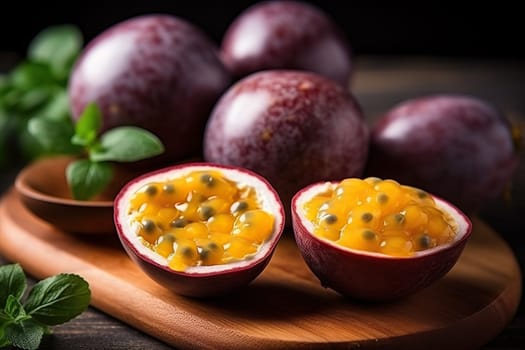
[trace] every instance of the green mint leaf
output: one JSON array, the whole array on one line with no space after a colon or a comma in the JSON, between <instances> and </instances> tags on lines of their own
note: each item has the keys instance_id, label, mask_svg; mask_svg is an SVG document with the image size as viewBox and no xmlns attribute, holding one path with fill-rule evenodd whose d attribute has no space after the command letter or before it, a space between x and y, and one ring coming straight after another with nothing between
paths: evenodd
<instances>
[{"instance_id":1,"label":"green mint leaf","mask_svg":"<svg viewBox=\"0 0 525 350\"><path fill-rule=\"evenodd\" d=\"M11 345L11 343L7 337L5 333L5 330L1 329L0 330L0 348L7 347L9 345Z\"/></svg>"},{"instance_id":2,"label":"green mint leaf","mask_svg":"<svg viewBox=\"0 0 525 350\"><path fill-rule=\"evenodd\" d=\"M52 67L53 71L58 78L66 78L71 66L81 50L83 43L82 35L78 28L72 25L58 25L49 27L38 33L34 39L29 43L28 56L30 60L47 63Z\"/></svg>"},{"instance_id":3,"label":"green mint leaf","mask_svg":"<svg viewBox=\"0 0 525 350\"><path fill-rule=\"evenodd\" d=\"M87 200L99 193L104 189L111 180L113 176L113 170L110 164L107 163L93 162L87 159L81 159L69 164L66 170L66 177L71 191L74 198L80 200Z\"/></svg>"},{"instance_id":4,"label":"green mint leaf","mask_svg":"<svg viewBox=\"0 0 525 350\"><path fill-rule=\"evenodd\" d=\"M33 350L38 349L45 331L45 327L40 324L34 320L28 319L21 322L11 324L6 327L5 331L5 335L8 341L13 345L17 347L22 349Z\"/></svg>"},{"instance_id":5,"label":"green mint leaf","mask_svg":"<svg viewBox=\"0 0 525 350\"><path fill-rule=\"evenodd\" d=\"M28 318L26 312L19 299L13 295L9 295L4 310L6 315L8 315L12 319L16 321L26 319Z\"/></svg>"},{"instance_id":6,"label":"green mint leaf","mask_svg":"<svg viewBox=\"0 0 525 350\"><path fill-rule=\"evenodd\" d=\"M5 330L9 324L13 322L13 319L6 314L1 308L0 311L0 348L11 344L7 337L5 333Z\"/></svg>"},{"instance_id":7,"label":"green mint leaf","mask_svg":"<svg viewBox=\"0 0 525 350\"><path fill-rule=\"evenodd\" d=\"M55 84L55 79L49 66L45 64L36 62L30 62L26 61L18 65L11 73L12 84L20 90L30 90L36 87L41 87L47 85L51 85Z\"/></svg>"},{"instance_id":8,"label":"green mint leaf","mask_svg":"<svg viewBox=\"0 0 525 350\"><path fill-rule=\"evenodd\" d=\"M22 296L26 288L26 280L24 272L19 264L10 264L6 265L0 266L0 309L4 308L10 295L14 296L18 301Z\"/></svg>"},{"instance_id":9,"label":"green mint leaf","mask_svg":"<svg viewBox=\"0 0 525 350\"><path fill-rule=\"evenodd\" d=\"M30 119L27 125L27 131L37 143L40 146L41 154L81 154L82 148L72 144L71 139L74 132L73 125L70 120L52 120L44 118L35 118Z\"/></svg>"},{"instance_id":10,"label":"green mint leaf","mask_svg":"<svg viewBox=\"0 0 525 350\"><path fill-rule=\"evenodd\" d=\"M57 89L49 99L48 99L46 104L41 108L36 116L41 117L52 120L68 121L70 124L74 124L71 119L70 112L69 98L66 89Z\"/></svg>"},{"instance_id":11,"label":"green mint leaf","mask_svg":"<svg viewBox=\"0 0 525 350\"><path fill-rule=\"evenodd\" d=\"M77 122L75 126L75 133L71 141L77 145L84 146L88 146L94 143L101 128L102 122L102 117L101 112L98 106L94 103L91 103L86 106Z\"/></svg>"},{"instance_id":12,"label":"green mint leaf","mask_svg":"<svg viewBox=\"0 0 525 350\"><path fill-rule=\"evenodd\" d=\"M7 336L4 329L8 327L1 327L0 325L0 348L7 347L5 346L11 345L11 343Z\"/></svg>"},{"instance_id":13,"label":"green mint leaf","mask_svg":"<svg viewBox=\"0 0 525 350\"><path fill-rule=\"evenodd\" d=\"M34 285L29 294L25 304L25 308L28 314L38 321L46 325L54 325L66 322L82 313L89 306L91 294L88 283L80 276L73 274L59 274L40 281Z\"/></svg>"},{"instance_id":14,"label":"green mint leaf","mask_svg":"<svg viewBox=\"0 0 525 350\"><path fill-rule=\"evenodd\" d=\"M90 153L90 159L93 161L105 161L132 162L158 155L164 151L164 147L159 139L153 134L146 130L137 127L127 126L114 128L108 131L101 136L100 142L101 148Z\"/></svg>"},{"instance_id":15,"label":"green mint leaf","mask_svg":"<svg viewBox=\"0 0 525 350\"><path fill-rule=\"evenodd\" d=\"M12 317L11 317L5 313L5 312L2 307L2 309L0 309L0 329L5 327L6 324L11 322L12 321Z\"/></svg>"},{"instance_id":16,"label":"green mint leaf","mask_svg":"<svg viewBox=\"0 0 525 350\"><path fill-rule=\"evenodd\" d=\"M47 87L35 87L34 89L28 90L21 95L17 105L17 109L21 112L27 113L35 110L44 106L53 94L53 87Z\"/></svg>"}]
</instances>

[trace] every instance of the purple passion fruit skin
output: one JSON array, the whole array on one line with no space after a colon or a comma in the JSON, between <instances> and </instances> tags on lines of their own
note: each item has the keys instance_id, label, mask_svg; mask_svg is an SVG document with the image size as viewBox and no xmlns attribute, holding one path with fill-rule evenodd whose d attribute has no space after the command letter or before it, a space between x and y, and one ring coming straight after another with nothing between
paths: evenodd
<instances>
[{"instance_id":1,"label":"purple passion fruit skin","mask_svg":"<svg viewBox=\"0 0 525 350\"><path fill-rule=\"evenodd\" d=\"M188 163L158 170L145 174L131 181L122 188L115 200L115 208L114 219L119 239L130 258L151 278L161 285L178 294L186 296L200 298L218 296L248 284L260 274L269 263L283 230L284 224L284 212L282 204L276 192L266 180L258 175L245 169L205 163ZM243 259L221 264L190 266L183 270L176 270L172 268L166 258L145 245L143 240L132 226L132 220L130 216L131 204L137 193L152 183L161 184L179 178L183 178L199 171L220 172L228 179L255 189L262 209L272 214L274 219L273 229L269 239L260 244L259 249L255 255L251 255ZM178 191L175 185L174 192Z\"/></svg>"},{"instance_id":2,"label":"purple passion fruit skin","mask_svg":"<svg viewBox=\"0 0 525 350\"><path fill-rule=\"evenodd\" d=\"M485 204L502 194L510 182L519 160L515 149L510 125L500 112L484 101L469 96L435 95L406 101L395 107L378 120L372 130L369 160L366 171L366 175L388 178L422 189L446 199L468 213L472 213L480 209Z\"/></svg>"},{"instance_id":3,"label":"purple passion fruit skin","mask_svg":"<svg viewBox=\"0 0 525 350\"><path fill-rule=\"evenodd\" d=\"M158 164L169 163L201 154L203 129L214 103L231 82L230 77L218 56L218 50L210 40L198 29L185 21L169 15L148 15L133 18L117 24L103 32L88 44L73 68L69 88L69 92L73 118L78 119L85 106L92 102L96 102L103 112L103 130L123 125L135 125L149 130L158 136L165 145L166 153L156 158Z\"/></svg>"},{"instance_id":4,"label":"purple passion fruit skin","mask_svg":"<svg viewBox=\"0 0 525 350\"><path fill-rule=\"evenodd\" d=\"M254 5L243 12L232 22L223 39L222 46L222 58L226 65L237 79L258 71L272 69L290 69L311 71L325 76L338 82L344 87L348 86L352 71L352 57L349 43L332 19L327 16L321 9L305 3L289 1L271 1Z\"/></svg>"},{"instance_id":5,"label":"purple passion fruit skin","mask_svg":"<svg viewBox=\"0 0 525 350\"><path fill-rule=\"evenodd\" d=\"M311 185L298 192L294 197L292 203L292 216L295 239L305 261L324 287L331 288L347 298L376 302L390 301L408 296L432 284L442 277L454 266L461 254L471 234L472 225L468 217L453 205L437 197L431 196L438 207L452 217L457 225L456 235L453 241L420 251L410 256L395 256L344 247L331 240L313 234L314 224L306 218L304 204L316 195L336 186L339 182L326 182Z\"/></svg>"},{"instance_id":6,"label":"purple passion fruit skin","mask_svg":"<svg viewBox=\"0 0 525 350\"><path fill-rule=\"evenodd\" d=\"M221 98L214 109L206 127L204 145L204 156L206 161L243 167L261 174L276 188L283 202L287 207L287 216L292 196L301 188L317 181L359 176L363 171L368 151L368 128L363 119L359 105L354 98L339 85L328 79L313 73L296 71L276 71L258 72L234 84Z\"/></svg>"}]
</instances>

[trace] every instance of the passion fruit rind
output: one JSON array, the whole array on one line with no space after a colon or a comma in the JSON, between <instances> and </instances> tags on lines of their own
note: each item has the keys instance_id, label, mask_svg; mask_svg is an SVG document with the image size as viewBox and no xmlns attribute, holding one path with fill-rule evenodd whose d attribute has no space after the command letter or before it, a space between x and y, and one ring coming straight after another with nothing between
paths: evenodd
<instances>
[{"instance_id":1,"label":"passion fruit rind","mask_svg":"<svg viewBox=\"0 0 525 350\"><path fill-rule=\"evenodd\" d=\"M322 238L313 234L313 223L305 218L303 208L305 203L318 193L325 192L331 188L337 186L338 182L323 182L310 185L297 193L292 200L292 221L296 242L306 263L324 287L330 288L347 297L370 301L387 301L407 296L428 286L445 275L454 266L461 254L472 231L472 224L468 217L453 205L435 196L431 195L439 209L444 211L457 223L457 233L452 241L426 250L419 251L408 257L393 256L343 247L330 240Z\"/></svg>"},{"instance_id":2,"label":"passion fruit rind","mask_svg":"<svg viewBox=\"0 0 525 350\"><path fill-rule=\"evenodd\" d=\"M161 169L143 175L127 183L115 198L115 207L114 220L119 238L126 252L135 263L144 270L146 274L158 283L178 294L193 297L207 297L219 295L231 290L248 284L262 272L270 260L284 228L284 211L282 203L274 188L260 175L242 168L211 163L187 163ZM169 267L166 259L145 246L130 222L128 210L132 196L147 184L154 182L161 182L176 178L183 177L197 171L219 171L227 178L256 189L261 208L274 216L274 227L270 238L261 244L257 253L244 259L224 264L213 265L189 266L185 271L176 271Z\"/></svg>"}]
</instances>

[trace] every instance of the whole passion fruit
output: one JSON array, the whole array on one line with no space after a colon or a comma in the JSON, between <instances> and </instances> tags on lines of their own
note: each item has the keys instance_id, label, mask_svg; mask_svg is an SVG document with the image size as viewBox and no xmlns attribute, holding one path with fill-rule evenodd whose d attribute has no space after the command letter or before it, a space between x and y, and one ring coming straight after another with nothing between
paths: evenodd
<instances>
[{"instance_id":1,"label":"whole passion fruit","mask_svg":"<svg viewBox=\"0 0 525 350\"><path fill-rule=\"evenodd\" d=\"M103 112L103 130L123 125L135 125L149 130L158 136L165 145L165 153L148 162L156 165L169 164L201 154L203 130L207 119L214 104L230 83L230 76L218 57L218 49L209 38L196 27L184 20L173 16L160 14L139 16L116 24L100 34L87 45L73 68L68 90L69 90L73 118L77 120L88 103L96 102Z\"/></svg>"},{"instance_id":2,"label":"whole passion fruit","mask_svg":"<svg viewBox=\"0 0 525 350\"><path fill-rule=\"evenodd\" d=\"M376 178L357 179L352 178L337 182L326 182L310 185L296 194L293 199L292 208L293 227L297 244L307 264L325 287L329 287L345 296L372 301L386 301L406 296L428 286L446 274L457 261L471 233L471 222L460 210L447 202L416 188L401 185L395 181Z\"/></svg>"},{"instance_id":3,"label":"whole passion fruit","mask_svg":"<svg viewBox=\"0 0 525 350\"><path fill-rule=\"evenodd\" d=\"M114 219L119 237L127 253L153 280L179 294L194 297L205 297L218 295L247 284L260 274L268 263L282 233L284 222L283 206L276 192L265 179L245 169L204 163L188 163L151 172L129 182L116 197Z\"/></svg>"},{"instance_id":4,"label":"whole passion fruit","mask_svg":"<svg viewBox=\"0 0 525 350\"><path fill-rule=\"evenodd\" d=\"M501 112L487 102L471 96L453 95L432 95L405 101L394 107L378 120L372 129L369 160L366 175L394 179L400 182L418 187L444 198L468 213L473 213L501 194L510 183L519 159L515 147L510 125Z\"/></svg>"},{"instance_id":5,"label":"whole passion fruit","mask_svg":"<svg viewBox=\"0 0 525 350\"><path fill-rule=\"evenodd\" d=\"M349 84L352 71L352 56L349 42L341 30L331 18L319 8L307 3L296 1L269 1L256 4L242 12L231 24L227 30L222 42L221 51L222 57L226 65L235 77L241 78L258 71L272 69L294 69L311 71L325 76L338 82L345 87Z\"/></svg>"},{"instance_id":6,"label":"whole passion fruit","mask_svg":"<svg viewBox=\"0 0 525 350\"><path fill-rule=\"evenodd\" d=\"M304 186L321 180L343 179L347 177L360 176L364 168L368 152L369 131L364 121L360 107L353 96L336 83L324 77L310 72L273 70L255 73L234 84L221 98L215 107L206 127L204 143L204 156L206 161L243 167L250 169L264 176L276 188L288 210L293 195Z\"/></svg>"}]
</instances>

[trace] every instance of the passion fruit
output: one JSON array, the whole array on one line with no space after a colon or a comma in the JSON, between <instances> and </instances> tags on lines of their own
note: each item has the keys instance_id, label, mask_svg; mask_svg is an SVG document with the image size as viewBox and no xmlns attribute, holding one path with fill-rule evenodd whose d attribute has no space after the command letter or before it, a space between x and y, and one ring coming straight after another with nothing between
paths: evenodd
<instances>
[{"instance_id":1,"label":"passion fruit","mask_svg":"<svg viewBox=\"0 0 525 350\"><path fill-rule=\"evenodd\" d=\"M430 95L405 101L395 106L379 119L372 128L369 159L366 171L367 175L389 178L423 189L443 198L470 214L480 210L487 204L503 194L510 184L519 161L510 123L500 111L488 102L472 96L460 95Z\"/></svg>"},{"instance_id":2,"label":"passion fruit","mask_svg":"<svg viewBox=\"0 0 525 350\"><path fill-rule=\"evenodd\" d=\"M297 244L306 262L323 286L331 288L345 296L362 300L383 301L404 297L430 285L446 274L456 263L471 233L471 223L468 217L451 204L417 188L401 185L395 181L375 178L360 179L352 178L337 182L326 182L313 184L303 189L294 196L292 204L293 227Z\"/></svg>"},{"instance_id":3,"label":"passion fruit","mask_svg":"<svg viewBox=\"0 0 525 350\"><path fill-rule=\"evenodd\" d=\"M320 8L306 2L294 1L265 1L253 5L240 14L229 26L224 36L221 47L221 52L223 60L234 77L241 78L258 71L273 69L290 69L311 71L337 81L346 88L349 84L353 68L351 47L347 38L334 20Z\"/></svg>"},{"instance_id":4,"label":"passion fruit","mask_svg":"<svg viewBox=\"0 0 525 350\"><path fill-rule=\"evenodd\" d=\"M282 204L276 192L264 178L245 169L206 163L187 163L144 174L125 185L115 199L114 221L121 243L128 254L153 280L179 294L194 297L216 296L249 283L262 272L270 259L284 228L284 212Z\"/></svg>"},{"instance_id":5,"label":"passion fruit","mask_svg":"<svg viewBox=\"0 0 525 350\"><path fill-rule=\"evenodd\" d=\"M122 125L134 125L147 129L157 135L162 141L166 150L162 155L141 163L155 168L200 155L204 125L215 102L230 83L230 76L220 60L217 47L199 28L181 18L165 14L152 14L134 17L115 24L98 35L86 46L73 68L68 88L73 119L77 120L86 106L95 101L100 108L103 116L103 131Z\"/></svg>"},{"instance_id":6,"label":"passion fruit","mask_svg":"<svg viewBox=\"0 0 525 350\"><path fill-rule=\"evenodd\" d=\"M338 84L317 74L302 71L273 70L255 73L234 84L221 98L215 107L206 127L204 142L204 157L206 161L243 167L261 174L276 188L286 208L288 216L292 196L303 187L315 182L357 176L361 176L367 159L369 131L363 117L361 109L356 99Z\"/></svg>"}]
</instances>

